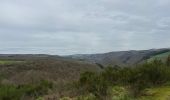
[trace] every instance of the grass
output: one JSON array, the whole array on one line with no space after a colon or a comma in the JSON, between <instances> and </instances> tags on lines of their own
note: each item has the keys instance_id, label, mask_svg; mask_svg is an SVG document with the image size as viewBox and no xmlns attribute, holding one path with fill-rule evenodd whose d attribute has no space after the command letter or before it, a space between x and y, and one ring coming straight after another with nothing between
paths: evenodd
<instances>
[{"instance_id":1,"label":"grass","mask_svg":"<svg viewBox=\"0 0 170 100\"><path fill-rule=\"evenodd\" d=\"M164 86L153 88L151 88L144 90L143 96L135 98L132 97L128 95L128 91L123 87L115 86L112 88L111 94L111 98L108 100L170 100L170 86ZM98 99L94 99L96 98L90 95L86 95L88 96L81 96L75 99L76 100L96 100ZM67 97L60 99L61 100L73 100L70 98L65 98Z\"/></svg>"},{"instance_id":2,"label":"grass","mask_svg":"<svg viewBox=\"0 0 170 100\"><path fill-rule=\"evenodd\" d=\"M121 87L115 86L114 88L113 86L112 93L112 100L170 100L170 86L163 86L159 87L151 88L144 90L144 93L142 97L133 98L128 95L128 91L123 87Z\"/></svg>"},{"instance_id":3,"label":"grass","mask_svg":"<svg viewBox=\"0 0 170 100\"><path fill-rule=\"evenodd\" d=\"M156 88L152 88L145 90L145 94L144 92L145 96L143 96L138 100L170 100L170 86L164 86Z\"/></svg>"},{"instance_id":4,"label":"grass","mask_svg":"<svg viewBox=\"0 0 170 100\"><path fill-rule=\"evenodd\" d=\"M123 87L118 86L114 86L112 89L111 96L112 96L111 100L133 100L129 95L128 91Z\"/></svg>"},{"instance_id":5,"label":"grass","mask_svg":"<svg viewBox=\"0 0 170 100\"><path fill-rule=\"evenodd\" d=\"M11 64L21 63L25 61L20 61L8 60L0 60L0 65L4 65Z\"/></svg>"},{"instance_id":6,"label":"grass","mask_svg":"<svg viewBox=\"0 0 170 100\"><path fill-rule=\"evenodd\" d=\"M115 86L114 88L113 86L112 93L112 100L170 100L170 86L163 86L159 87L151 88L144 90L144 94L143 95L145 96L134 98L132 98L132 97L127 94L129 94L127 90L123 87Z\"/></svg>"},{"instance_id":7,"label":"grass","mask_svg":"<svg viewBox=\"0 0 170 100\"><path fill-rule=\"evenodd\" d=\"M164 61L165 61L170 54L170 50L169 52L164 53L153 56L149 59L147 61L151 62L152 61L156 59L158 59Z\"/></svg>"}]
</instances>

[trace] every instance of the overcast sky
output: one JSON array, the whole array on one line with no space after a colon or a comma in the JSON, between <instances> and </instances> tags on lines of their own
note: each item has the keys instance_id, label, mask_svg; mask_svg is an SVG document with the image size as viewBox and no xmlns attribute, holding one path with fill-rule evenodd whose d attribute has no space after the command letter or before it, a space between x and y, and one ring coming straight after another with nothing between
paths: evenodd
<instances>
[{"instance_id":1,"label":"overcast sky","mask_svg":"<svg viewBox=\"0 0 170 100\"><path fill-rule=\"evenodd\" d=\"M159 48L170 47L170 0L0 0L0 53L32 53L55 54L61 55L70 54L99 53L112 51L127 50L133 50Z\"/></svg>"}]
</instances>

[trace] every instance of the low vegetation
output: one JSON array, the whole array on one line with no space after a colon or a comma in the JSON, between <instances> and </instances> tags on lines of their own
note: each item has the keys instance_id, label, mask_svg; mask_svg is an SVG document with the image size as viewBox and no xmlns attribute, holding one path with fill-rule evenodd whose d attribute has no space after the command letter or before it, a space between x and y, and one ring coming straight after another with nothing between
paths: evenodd
<instances>
[{"instance_id":1,"label":"low vegetation","mask_svg":"<svg viewBox=\"0 0 170 100\"><path fill-rule=\"evenodd\" d=\"M21 61L9 60L0 60L0 65L7 65L12 64L23 63L25 61Z\"/></svg>"},{"instance_id":2,"label":"low vegetation","mask_svg":"<svg viewBox=\"0 0 170 100\"><path fill-rule=\"evenodd\" d=\"M118 66L102 68L94 66L95 65L85 64L83 65L81 64L73 63L62 61L63 62L49 61L39 61L19 64L9 65L1 65L0 76L0 100L168 100L170 92L170 56L165 61L159 60L155 60L134 66L128 67L124 67ZM80 64L82 66L80 70ZM90 67L85 67L89 65Z\"/></svg>"},{"instance_id":3,"label":"low vegetation","mask_svg":"<svg viewBox=\"0 0 170 100\"><path fill-rule=\"evenodd\" d=\"M38 100L42 100L47 97L47 98L51 98L51 94L54 94L54 100L59 100L61 97L74 94L75 93L70 90L74 90L72 83L73 82L79 79L81 73L88 71L94 72L99 71L100 71L100 69L97 65L85 63L83 62L71 60L42 59L38 59L34 60L30 60L22 61L25 63L12 63L7 61L16 61L14 60L0 60L4 63L0 65L0 100L33 100L37 99ZM48 82L53 84L53 88L44 86L44 81L48 83ZM6 64L4 64L5 61Z\"/></svg>"},{"instance_id":4,"label":"low vegetation","mask_svg":"<svg viewBox=\"0 0 170 100\"><path fill-rule=\"evenodd\" d=\"M138 100L170 100L170 86L161 86L159 87L150 88L145 90L144 89L144 94L145 96L140 97L140 99Z\"/></svg>"},{"instance_id":5,"label":"low vegetation","mask_svg":"<svg viewBox=\"0 0 170 100\"><path fill-rule=\"evenodd\" d=\"M17 85L5 84L0 84L0 100L26 100L38 98L40 96L44 95L48 93L48 90L53 88L53 84L47 81L43 80L40 83L34 84Z\"/></svg>"},{"instance_id":6,"label":"low vegetation","mask_svg":"<svg viewBox=\"0 0 170 100\"><path fill-rule=\"evenodd\" d=\"M135 100L140 97L142 97L144 93L143 93L145 89L159 87L163 86L167 83L170 82L170 70L169 61L168 59L166 63L164 63L160 60L154 60L154 61L133 67L123 67L125 68L119 67L109 67L105 68L102 72L98 73L86 72L82 74L78 82L78 89L81 91L82 95L91 94L93 94L97 99L98 100L131 100L134 98ZM115 91L111 91L109 90L116 86L117 86L119 87L119 88ZM121 91L126 91L128 92L123 92L123 96ZM112 99L114 98L118 98L120 99ZM114 95L112 94L116 94L116 97ZM121 87L123 87L121 90L120 86ZM165 99L161 99L159 100L163 100ZM167 92L169 90L168 88Z\"/></svg>"}]
</instances>

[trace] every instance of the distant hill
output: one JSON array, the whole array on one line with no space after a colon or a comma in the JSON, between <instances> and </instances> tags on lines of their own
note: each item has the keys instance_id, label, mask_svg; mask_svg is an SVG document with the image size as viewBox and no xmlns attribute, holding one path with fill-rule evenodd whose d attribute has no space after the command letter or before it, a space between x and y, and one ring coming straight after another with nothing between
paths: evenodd
<instances>
[{"instance_id":1,"label":"distant hill","mask_svg":"<svg viewBox=\"0 0 170 100\"><path fill-rule=\"evenodd\" d=\"M52 55L40 54L0 54L0 60L14 60L21 61L25 60L29 61L36 60L44 60L48 59L53 60L64 60L72 62L79 61L87 63L96 64L100 67L103 67L99 65L109 66L108 65L114 66L115 65L125 66L137 64L147 60L151 60L157 58L161 58L163 59L167 57L170 53L170 49L168 48L162 48L164 49L159 49L141 50L137 50L123 51L113 52L97 54L80 54L65 56Z\"/></svg>"},{"instance_id":2,"label":"distant hill","mask_svg":"<svg viewBox=\"0 0 170 100\"><path fill-rule=\"evenodd\" d=\"M88 62L101 64L106 66L111 65L131 65L140 63L156 55L168 52L170 51L170 49L164 48L166 49L155 49L145 50L141 50L137 51L137 50L126 51L112 52L100 54L81 54L66 56L69 58L75 59Z\"/></svg>"},{"instance_id":3,"label":"distant hill","mask_svg":"<svg viewBox=\"0 0 170 100\"><path fill-rule=\"evenodd\" d=\"M53 55L41 54L0 54L0 59L3 60L1 59L15 60L29 60L42 59L60 59L64 58L57 55Z\"/></svg>"}]
</instances>

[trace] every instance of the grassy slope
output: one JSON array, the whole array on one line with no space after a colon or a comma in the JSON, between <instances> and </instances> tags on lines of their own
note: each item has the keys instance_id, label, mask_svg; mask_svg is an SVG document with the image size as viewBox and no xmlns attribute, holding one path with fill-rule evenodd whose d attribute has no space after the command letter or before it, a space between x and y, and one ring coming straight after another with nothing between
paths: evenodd
<instances>
[{"instance_id":1,"label":"grassy slope","mask_svg":"<svg viewBox=\"0 0 170 100\"><path fill-rule=\"evenodd\" d=\"M163 86L159 87L147 89L144 91L144 96L136 98L132 98L128 96L128 92L125 88L121 87L113 87L112 96L112 100L170 100L170 86Z\"/></svg>"},{"instance_id":2,"label":"grassy slope","mask_svg":"<svg viewBox=\"0 0 170 100\"><path fill-rule=\"evenodd\" d=\"M141 97L139 100L170 100L170 86L163 86L165 87L160 87L156 88L148 89L145 93L146 96Z\"/></svg>"},{"instance_id":3,"label":"grassy slope","mask_svg":"<svg viewBox=\"0 0 170 100\"><path fill-rule=\"evenodd\" d=\"M170 86L163 86L159 87L147 89L144 91L144 96L136 98L131 99L133 98L131 98L127 95L128 93L128 91L122 87L114 87L112 92L113 96L112 95L112 100L170 100Z\"/></svg>"},{"instance_id":4,"label":"grassy slope","mask_svg":"<svg viewBox=\"0 0 170 100\"><path fill-rule=\"evenodd\" d=\"M164 53L153 56L149 59L146 61L150 61L149 62L154 60L155 59L159 59L165 61L166 58L170 55L170 51L165 53Z\"/></svg>"},{"instance_id":5,"label":"grassy slope","mask_svg":"<svg viewBox=\"0 0 170 100\"><path fill-rule=\"evenodd\" d=\"M128 92L125 88L117 86L113 87L113 88L111 92L111 98L107 100L170 100L170 86L164 86L155 88L151 88L144 91L144 96L136 98L131 98L133 97L128 96ZM94 98L89 95L86 96L85 96L80 100L97 100L95 99L91 99ZM63 99L60 100L71 100L71 98L69 99L70 98L65 99L67 98ZM87 98L89 99L84 99ZM77 100L76 98L75 100Z\"/></svg>"}]
</instances>

